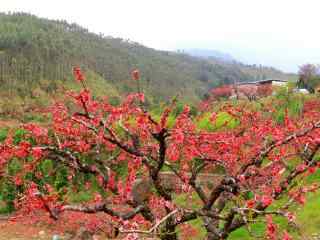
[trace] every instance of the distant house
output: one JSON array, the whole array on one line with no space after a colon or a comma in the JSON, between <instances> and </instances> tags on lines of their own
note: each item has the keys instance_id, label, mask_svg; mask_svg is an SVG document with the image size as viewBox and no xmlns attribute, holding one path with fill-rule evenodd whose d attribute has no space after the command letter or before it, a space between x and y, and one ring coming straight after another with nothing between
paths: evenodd
<instances>
[{"instance_id":1,"label":"distant house","mask_svg":"<svg viewBox=\"0 0 320 240\"><path fill-rule=\"evenodd\" d=\"M212 89L211 92L212 95L215 99L223 97L226 98L239 98L253 100L260 97L264 97L272 95L274 91L275 87L279 87L288 85L286 80L271 79L265 79L267 80L263 80L251 82L243 82L231 85L226 85L216 88Z\"/></svg>"},{"instance_id":2,"label":"distant house","mask_svg":"<svg viewBox=\"0 0 320 240\"><path fill-rule=\"evenodd\" d=\"M235 95L239 98L247 98L251 100L255 99L258 97L264 97L269 96L273 94L275 88L278 87L286 86L288 81L284 80L274 79L265 79L267 80L263 80L251 82L244 82L236 84L235 85Z\"/></svg>"},{"instance_id":3,"label":"distant house","mask_svg":"<svg viewBox=\"0 0 320 240\"><path fill-rule=\"evenodd\" d=\"M238 86L244 85L248 85L265 86L273 86L271 87L278 86L286 86L288 82L287 80L270 79L265 79L267 80L262 80L250 82L243 82L235 84Z\"/></svg>"}]
</instances>

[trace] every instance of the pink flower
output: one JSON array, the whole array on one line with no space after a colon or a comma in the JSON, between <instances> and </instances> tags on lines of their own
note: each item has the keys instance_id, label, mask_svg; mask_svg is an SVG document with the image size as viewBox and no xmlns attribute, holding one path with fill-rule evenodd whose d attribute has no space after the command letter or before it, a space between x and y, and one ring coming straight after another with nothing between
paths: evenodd
<instances>
[{"instance_id":1,"label":"pink flower","mask_svg":"<svg viewBox=\"0 0 320 240\"><path fill-rule=\"evenodd\" d=\"M286 214L286 216L289 222L294 222L296 218L296 217L293 213L289 212Z\"/></svg>"},{"instance_id":2,"label":"pink flower","mask_svg":"<svg viewBox=\"0 0 320 240\"><path fill-rule=\"evenodd\" d=\"M298 172L302 172L306 169L306 165L305 164L301 164L297 166L296 169Z\"/></svg>"},{"instance_id":3,"label":"pink flower","mask_svg":"<svg viewBox=\"0 0 320 240\"><path fill-rule=\"evenodd\" d=\"M316 172L317 168L315 167L309 167L308 170L309 173L312 174Z\"/></svg>"},{"instance_id":4,"label":"pink flower","mask_svg":"<svg viewBox=\"0 0 320 240\"><path fill-rule=\"evenodd\" d=\"M292 237L285 231L283 236L283 240L292 240Z\"/></svg>"},{"instance_id":5,"label":"pink flower","mask_svg":"<svg viewBox=\"0 0 320 240\"><path fill-rule=\"evenodd\" d=\"M24 183L23 182L21 178L22 177L17 176L15 177L14 178L14 182L16 186L20 186Z\"/></svg>"},{"instance_id":6,"label":"pink flower","mask_svg":"<svg viewBox=\"0 0 320 240\"><path fill-rule=\"evenodd\" d=\"M276 186L275 189L274 189L276 193L280 193L282 190L281 186Z\"/></svg>"},{"instance_id":7,"label":"pink flower","mask_svg":"<svg viewBox=\"0 0 320 240\"><path fill-rule=\"evenodd\" d=\"M255 204L256 203L254 199L250 199L252 200L248 200L246 204L248 208L254 208Z\"/></svg>"},{"instance_id":8,"label":"pink flower","mask_svg":"<svg viewBox=\"0 0 320 240\"><path fill-rule=\"evenodd\" d=\"M73 69L73 73L76 80L80 82L84 81L85 80L84 77L83 73L81 71L80 67L74 67Z\"/></svg>"},{"instance_id":9,"label":"pink flower","mask_svg":"<svg viewBox=\"0 0 320 240\"><path fill-rule=\"evenodd\" d=\"M264 207L266 207L272 204L273 199L269 196L264 195L263 197L262 195L261 201Z\"/></svg>"},{"instance_id":10,"label":"pink flower","mask_svg":"<svg viewBox=\"0 0 320 240\"><path fill-rule=\"evenodd\" d=\"M34 147L32 150L32 156L36 159L40 159L42 157L43 153L42 149L37 147Z\"/></svg>"},{"instance_id":11,"label":"pink flower","mask_svg":"<svg viewBox=\"0 0 320 240\"><path fill-rule=\"evenodd\" d=\"M268 238L268 239L272 240L276 240L276 225L273 223L272 216L268 215L266 218L267 221L267 225L266 234Z\"/></svg>"},{"instance_id":12,"label":"pink flower","mask_svg":"<svg viewBox=\"0 0 320 240\"><path fill-rule=\"evenodd\" d=\"M140 78L140 73L138 69L136 69L132 71L131 74L132 79L138 81Z\"/></svg>"}]
</instances>

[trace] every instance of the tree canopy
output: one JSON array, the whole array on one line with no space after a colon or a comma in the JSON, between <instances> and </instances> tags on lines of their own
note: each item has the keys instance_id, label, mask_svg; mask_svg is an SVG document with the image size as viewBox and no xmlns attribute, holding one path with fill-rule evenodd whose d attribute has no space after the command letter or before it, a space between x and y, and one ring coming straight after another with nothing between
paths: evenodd
<instances>
[{"instance_id":1,"label":"tree canopy","mask_svg":"<svg viewBox=\"0 0 320 240\"><path fill-rule=\"evenodd\" d=\"M129 73L132 69L139 68L142 74L141 86L149 98L167 100L179 93L184 100L199 100L211 88L226 83L237 81L247 81L254 80L262 74L266 77L279 77L288 78L284 73L271 68L256 67L237 63L229 64L217 61L200 59L183 54L155 50L125 39L115 38L92 33L77 24L71 24L64 21L55 21L37 17L29 14L21 13L8 14L0 13L0 82L11 91L18 92L21 96L32 95L32 89L40 86L42 90L50 93L55 91L59 85L57 81L69 82L73 79L70 74L72 66L81 66L86 72L90 71L94 73L94 77L106 83L105 87L112 86L120 93L128 93L135 90L135 86L129 81L130 77Z\"/></svg>"},{"instance_id":2,"label":"tree canopy","mask_svg":"<svg viewBox=\"0 0 320 240\"><path fill-rule=\"evenodd\" d=\"M202 117L192 117L188 105L170 122L175 106L175 100L165 108L158 118L149 112L143 104L145 99L142 93L131 93L121 104L114 106L109 103L107 98L97 100L93 98L85 83L85 78L80 68L74 68L75 79L83 86L81 92L69 92L68 96L74 101L72 107L62 102L58 102L49 109L48 114L52 122L45 126L32 123L25 124L23 134L18 138L9 133L3 140L0 146L0 169L3 184L9 184L17 193L18 198L12 200L17 212L17 218L38 219L40 215L35 211L45 210L51 219L57 220L64 215L69 216L69 222L75 222L77 215L72 215L73 211L101 217L88 218L88 227L93 231L99 228L105 228L107 223L112 223L113 232L129 239L139 239L139 234L156 236L164 240L176 240L179 236L177 229L196 219L201 219L209 240L228 239L231 233L241 227L248 226L254 222L266 222L265 232L269 239L276 239L280 236L287 240L291 238L288 232L280 232L272 218L277 215L294 224L295 216L293 205L305 203L307 193L318 189L320 184L304 181L308 176L315 173L319 167L320 127L319 100L310 100L304 104L303 110L292 116L286 106L281 122L274 118L281 102L272 102L261 107L259 111L248 106L226 104L220 108L226 120L218 125L219 117L216 112L210 112L210 123L217 128L201 128L198 124ZM68 198L68 193L77 191L85 186L93 191L94 198L77 205ZM187 202L181 205L175 201L176 197L183 194L187 196ZM198 182L201 176L209 179L210 185L206 186ZM135 70L132 75L134 81L140 81L139 71ZM174 177L172 182L168 182L168 177L163 177L163 173ZM185 229L189 233L192 225Z\"/></svg>"}]
</instances>

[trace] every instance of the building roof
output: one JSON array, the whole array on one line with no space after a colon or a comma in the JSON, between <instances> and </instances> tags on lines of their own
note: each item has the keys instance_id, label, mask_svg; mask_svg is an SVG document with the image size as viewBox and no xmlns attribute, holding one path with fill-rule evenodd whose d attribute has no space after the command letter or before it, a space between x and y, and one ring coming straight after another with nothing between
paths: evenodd
<instances>
[{"instance_id":1,"label":"building roof","mask_svg":"<svg viewBox=\"0 0 320 240\"><path fill-rule=\"evenodd\" d=\"M241 82L236 84L239 85L254 84L263 84L275 82L280 82L285 83L289 82L287 80L275 79L264 79L266 80L261 80L249 82Z\"/></svg>"}]
</instances>

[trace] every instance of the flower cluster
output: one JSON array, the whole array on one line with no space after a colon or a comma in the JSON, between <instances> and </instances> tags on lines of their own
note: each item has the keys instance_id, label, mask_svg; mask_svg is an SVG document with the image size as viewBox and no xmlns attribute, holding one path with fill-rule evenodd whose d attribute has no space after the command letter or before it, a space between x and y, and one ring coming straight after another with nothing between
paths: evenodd
<instances>
[{"instance_id":1,"label":"flower cluster","mask_svg":"<svg viewBox=\"0 0 320 240\"><path fill-rule=\"evenodd\" d=\"M79 67L74 67L74 77L85 87L79 93L69 92L70 101L66 103L56 103L50 110L52 125L25 124L24 129L27 133L20 139L12 133L0 145L0 171L6 172L11 160L18 161L23 165L10 177L10 181L19 189L28 189L22 195L31 203L23 202L31 213L34 208L41 208L50 212L50 207L59 208L58 215L65 211L65 216L72 211L78 211L108 215L120 230L146 229L158 222L159 231L169 239L176 233L179 223L186 235L198 234L185 223L198 218L203 218L207 222L204 226L209 234L215 234L211 229L217 229L217 236L213 239L226 239L232 231L246 224L242 219L259 221L267 217L266 232L267 239L292 239L288 233L279 233L280 229L272 219L271 214L277 213L279 199L291 199L288 204L305 203L307 193L318 189L318 185L300 188L296 181L316 172L320 167L315 157L320 149L320 116L311 104L300 117L291 118L287 111L281 124L274 120L271 106L267 106L265 111L226 103L215 113L204 111L195 116L188 105L179 110L177 104L173 103L158 114L150 113L141 103L145 101L143 93L130 94L119 104L115 106L106 99L94 98L83 82L84 77ZM93 194L95 200L84 202L82 207L73 205L68 196L84 190ZM140 74L138 69L131 72L132 79L139 85ZM286 213L282 211L281 215L291 222L295 220L295 213ZM181 197L187 196L187 204L175 204L176 196ZM95 229L100 223L97 218L87 225L89 229ZM217 89L216 96L228 94L230 89ZM140 194L140 186L151 186L143 192L147 195ZM187 206L197 203L197 211Z\"/></svg>"},{"instance_id":2,"label":"flower cluster","mask_svg":"<svg viewBox=\"0 0 320 240\"><path fill-rule=\"evenodd\" d=\"M131 74L132 79L138 81L140 78L140 73L138 69L136 69L132 71Z\"/></svg>"},{"instance_id":3,"label":"flower cluster","mask_svg":"<svg viewBox=\"0 0 320 240\"><path fill-rule=\"evenodd\" d=\"M83 82L85 79L80 67L74 67L73 69L73 73L75 78L78 82Z\"/></svg>"}]
</instances>

